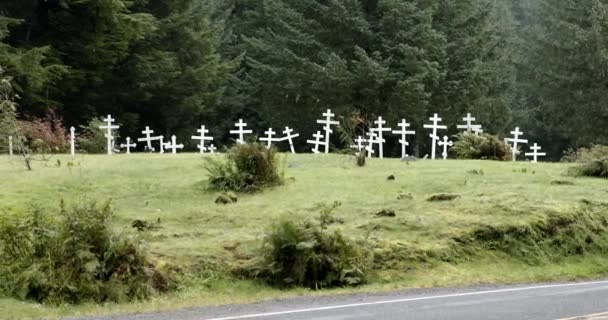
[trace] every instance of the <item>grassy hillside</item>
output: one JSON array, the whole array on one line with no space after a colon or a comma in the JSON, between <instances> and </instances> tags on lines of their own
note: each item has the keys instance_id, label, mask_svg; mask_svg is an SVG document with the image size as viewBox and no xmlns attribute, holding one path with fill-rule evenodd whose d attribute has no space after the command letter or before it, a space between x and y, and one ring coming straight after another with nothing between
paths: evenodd
<instances>
[{"instance_id":1,"label":"grassy hillside","mask_svg":"<svg viewBox=\"0 0 608 320\"><path fill-rule=\"evenodd\" d=\"M363 168L356 167L352 158L339 155L288 155L285 161L287 185L255 194L240 194L238 203L230 205L215 205L216 194L205 189L206 172L200 155L182 154L178 155L149 155L79 156L68 167L69 157L58 157L47 163L35 163L35 170L27 173L18 161L0 158L0 213L5 214L20 214L33 204L55 209L63 198L69 203L84 199L112 199L118 218L117 227L129 228L133 220L160 221L159 228L147 235L150 248L157 260L178 266L187 279L178 292L151 301L117 306L36 306L7 298L0 298L0 318L48 316L152 310L206 304L245 302L292 295L329 293L303 290L279 291L251 281L234 280L228 271L245 263L254 256L259 240L272 222L283 216L316 217L319 203L341 202L336 215L343 223L335 226L351 237L368 239L374 246L376 261L372 284L355 290L382 290L400 288L550 280L600 276L608 271L608 258L603 255L608 246L605 229L608 216L608 181L604 179L572 179L561 175L569 165L467 161L422 161L406 163L396 160L373 159ZM460 195L453 201L427 202L429 196L444 193ZM383 209L395 210L396 218L379 218L374 213ZM356 289L339 289L331 293L351 292ZM395 175L395 181L386 180L389 175Z\"/></svg>"}]
</instances>

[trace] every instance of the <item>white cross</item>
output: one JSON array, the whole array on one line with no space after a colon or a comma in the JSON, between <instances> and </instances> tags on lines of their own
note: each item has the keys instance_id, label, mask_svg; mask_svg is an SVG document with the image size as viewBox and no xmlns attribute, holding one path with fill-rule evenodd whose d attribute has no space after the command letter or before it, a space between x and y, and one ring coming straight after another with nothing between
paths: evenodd
<instances>
[{"instance_id":1,"label":"white cross","mask_svg":"<svg viewBox=\"0 0 608 320\"><path fill-rule=\"evenodd\" d=\"M126 139L126 144L121 144L120 147L122 148L126 148L126 154L130 154L131 148L133 148L137 146L138 145L134 142L135 143L131 143L131 139L132 138L128 137Z\"/></svg>"},{"instance_id":2,"label":"white cross","mask_svg":"<svg viewBox=\"0 0 608 320\"><path fill-rule=\"evenodd\" d=\"M9 156L13 157L13 137L11 136L8 137L9 141Z\"/></svg>"},{"instance_id":3,"label":"white cross","mask_svg":"<svg viewBox=\"0 0 608 320\"><path fill-rule=\"evenodd\" d=\"M250 134L254 132L251 130L244 130L244 127L248 126L246 122L245 124L242 119L239 119L239 122L234 125L239 129L235 130L231 130L229 134L236 134L240 137L236 140L238 144L245 144L244 138L244 134Z\"/></svg>"},{"instance_id":4,"label":"white cross","mask_svg":"<svg viewBox=\"0 0 608 320\"><path fill-rule=\"evenodd\" d=\"M377 142L379 146L379 156L382 160L383 158L383 143L387 141L383 138L383 132L391 132L392 130L391 128L387 128L382 126L386 124L386 121L381 118L383 117L379 116L377 120L373 122L378 126L376 128L370 129L373 131L377 133L378 139L377 137Z\"/></svg>"},{"instance_id":5,"label":"white cross","mask_svg":"<svg viewBox=\"0 0 608 320\"><path fill-rule=\"evenodd\" d=\"M430 136L433 140L432 145L432 150L431 157L434 161L435 160L436 152L436 144L438 140L439 142L439 138L437 135L437 130L440 129L444 130L447 129L447 126L439 125L437 124L443 120L437 116L436 112L433 117L432 117L428 119L434 123L429 125L424 125L424 128L430 129L434 130Z\"/></svg>"},{"instance_id":6,"label":"white cross","mask_svg":"<svg viewBox=\"0 0 608 320\"><path fill-rule=\"evenodd\" d=\"M467 123L464 125L457 125L458 130L459 129L466 129L467 132L471 132L473 131L477 133L475 134L479 133L479 130L481 130L481 125L474 125L473 122L476 121L476 117L472 117L471 113L467 113L467 116L462 119Z\"/></svg>"},{"instance_id":7,"label":"white cross","mask_svg":"<svg viewBox=\"0 0 608 320\"><path fill-rule=\"evenodd\" d=\"M478 135L484 132L484 130L483 130L481 125L473 125L472 124L471 129L475 134L476 135Z\"/></svg>"},{"instance_id":8,"label":"white cross","mask_svg":"<svg viewBox=\"0 0 608 320\"><path fill-rule=\"evenodd\" d=\"M351 148L356 149L358 153L362 152L365 147L364 148L364 144L368 141L361 136L358 136L356 140L355 139L356 144L352 145L351 144Z\"/></svg>"},{"instance_id":9,"label":"white cross","mask_svg":"<svg viewBox=\"0 0 608 320\"><path fill-rule=\"evenodd\" d=\"M115 129L119 129L119 126L111 124L116 121L110 116L112 115L108 115L107 118L103 119L103 121L107 124L103 126L98 127L103 130L106 129L108 133L104 134L107 139L107 154L110 155L113 153L113 143L114 137L112 134L112 130Z\"/></svg>"},{"instance_id":10,"label":"white cross","mask_svg":"<svg viewBox=\"0 0 608 320\"><path fill-rule=\"evenodd\" d=\"M209 131L203 124L200 129L197 129L197 132L200 133L200 136L192 136L191 139L194 140L199 140L200 142L198 146L198 150L199 149L201 154L202 154L206 151L205 142L206 141L212 141L215 139L214 138L210 136L206 136L206 134L210 132Z\"/></svg>"},{"instance_id":11,"label":"white cross","mask_svg":"<svg viewBox=\"0 0 608 320\"><path fill-rule=\"evenodd\" d=\"M401 139L399 139L399 143L401 144L402 148L402 153L401 157L402 159L408 156L407 153L407 148L410 144L407 140L407 136L410 135L415 135L415 131L406 130L412 125L405 120L407 119L402 119L402 121L397 125L402 129L393 131L393 134L399 134L401 135Z\"/></svg>"},{"instance_id":12,"label":"white cross","mask_svg":"<svg viewBox=\"0 0 608 320\"><path fill-rule=\"evenodd\" d=\"M159 136L158 139L160 143L160 147L159 152L160 154L164 154L165 149L164 136Z\"/></svg>"},{"instance_id":13,"label":"white cross","mask_svg":"<svg viewBox=\"0 0 608 320\"><path fill-rule=\"evenodd\" d=\"M144 131L141 132L146 136L143 138L139 138L138 141L141 142L146 142L146 151L150 152L154 152L156 150L155 149L152 145L152 141L158 140L162 140L160 136L155 137L151 137L151 135L155 132L148 127L150 126L146 126Z\"/></svg>"},{"instance_id":14,"label":"white cross","mask_svg":"<svg viewBox=\"0 0 608 320\"><path fill-rule=\"evenodd\" d=\"M374 148L374 144L377 143L377 138L378 138L375 132L370 130L371 131L367 133L368 138L367 141L368 143L365 149L366 150L368 155L366 156L369 158L371 158L375 152Z\"/></svg>"},{"instance_id":15,"label":"white cross","mask_svg":"<svg viewBox=\"0 0 608 320\"><path fill-rule=\"evenodd\" d=\"M325 145L326 143L321 141L321 140L323 137L323 136L320 131L318 131L312 136L316 139L314 140L307 140L307 143L310 144L314 144L314 149L313 147L312 152L316 154L320 153L319 148L320 145Z\"/></svg>"},{"instance_id":16,"label":"white cross","mask_svg":"<svg viewBox=\"0 0 608 320\"><path fill-rule=\"evenodd\" d=\"M532 163L537 163L538 161L538 157L542 157L546 156L546 153L542 153L538 152L542 149L537 143L534 143L534 146L530 148L533 151L530 153L525 153L525 156L532 156L533 158Z\"/></svg>"},{"instance_id":17,"label":"white cross","mask_svg":"<svg viewBox=\"0 0 608 320\"><path fill-rule=\"evenodd\" d=\"M279 142L283 140L280 138L273 138L273 136L277 134L276 133L272 128L269 128L268 130L263 133L266 134L266 137L259 138L260 141L263 141L267 143L267 149L270 149L271 145L272 147L272 142Z\"/></svg>"},{"instance_id":18,"label":"white cross","mask_svg":"<svg viewBox=\"0 0 608 320\"><path fill-rule=\"evenodd\" d=\"M210 146L206 148L208 149L211 154L214 154L217 149L214 145L215 144L210 144Z\"/></svg>"},{"instance_id":19,"label":"white cross","mask_svg":"<svg viewBox=\"0 0 608 320\"><path fill-rule=\"evenodd\" d=\"M455 144L451 141L449 141L449 137L447 135L443 137L443 141L439 141L438 144L439 146L443 146L443 150L442 155L443 159L446 160L448 156L448 147L454 146L452 145Z\"/></svg>"},{"instance_id":20,"label":"white cross","mask_svg":"<svg viewBox=\"0 0 608 320\"><path fill-rule=\"evenodd\" d=\"M339 122L331 119L336 115L331 112L331 109L327 109L327 111L321 115L325 117L325 119L321 120L317 120L317 123L325 125L324 129L325 133L325 143L322 144L325 146L325 154L329 153L330 135L333 131L331 128L332 125L339 125Z\"/></svg>"},{"instance_id":21,"label":"white cross","mask_svg":"<svg viewBox=\"0 0 608 320\"><path fill-rule=\"evenodd\" d=\"M170 142L166 143L165 148L169 150L172 150L172 154L176 154L177 153L177 149L183 149L185 145L181 144L177 144L175 135L173 135Z\"/></svg>"},{"instance_id":22,"label":"white cross","mask_svg":"<svg viewBox=\"0 0 608 320\"><path fill-rule=\"evenodd\" d=\"M73 127L70 127L70 153L73 158L75 155L75 127L71 126Z\"/></svg>"},{"instance_id":23,"label":"white cross","mask_svg":"<svg viewBox=\"0 0 608 320\"><path fill-rule=\"evenodd\" d=\"M299 134L292 134L294 130L288 127L285 127L285 129L283 132L286 136L281 139L282 140L288 140L289 142L291 153L295 154L295 151L293 143L293 138L299 137Z\"/></svg>"},{"instance_id":24,"label":"white cross","mask_svg":"<svg viewBox=\"0 0 608 320\"><path fill-rule=\"evenodd\" d=\"M512 159L515 163L516 159L518 153L519 155L518 147L518 143L528 143L528 140L524 139L519 139L519 136L523 135L523 132L520 131L519 127L516 127L515 130L510 132L514 137L515 138L508 138L504 140L507 142L511 142L513 143L512 152Z\"/></svg>"}]
</instances>

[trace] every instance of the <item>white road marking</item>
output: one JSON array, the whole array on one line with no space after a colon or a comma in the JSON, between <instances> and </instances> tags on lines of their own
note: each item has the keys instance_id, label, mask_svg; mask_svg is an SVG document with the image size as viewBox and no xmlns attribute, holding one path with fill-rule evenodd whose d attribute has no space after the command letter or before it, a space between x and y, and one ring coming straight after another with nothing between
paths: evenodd
<instances>
[{"instance_id":1,"label":"white road marking","mask_svg":"<svg viewBox=\"0 0 608 320\"><path fill-rule=\"evenodd\" d=\"M312 312L352 308L379 305L392 304L435 299L452 298L458 297L482 295L499 293L525 291L554 288L577 287L591 285L608 284L608 279L607 281L585 282L550 285L543 285L526 287L512 288L492 290L472 292L453 294L412 298L397 299L364 303L358 303L323 307L291 310L286 311L263 313L207 319L205 320L235 320L257 318L262 318L281 315L307 313Z\"/></svg>"},{"instance_id":2,"label":"white road marking","mask_svg":"<svg viewBox=\"0 0 608 320\"><path fill-rule=\"evenodd\" d=\"M599 320L608 319L608 312L604 313L592 314L588 315L578 316L570 318L556 319L559 320L592 320L596 319Z\"/></svg>"}]
</instances>

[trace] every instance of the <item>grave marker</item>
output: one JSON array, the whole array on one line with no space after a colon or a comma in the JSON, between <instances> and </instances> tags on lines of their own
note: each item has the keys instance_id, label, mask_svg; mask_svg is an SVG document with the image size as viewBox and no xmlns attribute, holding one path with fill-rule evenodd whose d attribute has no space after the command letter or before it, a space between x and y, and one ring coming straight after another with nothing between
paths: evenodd
<instances>
[{"instance_id":1,"label":"grave marker","mask_svg":"<svg viewBox=\"0 0 608 320\"><path fill-rule=\"evenodd\" d=\"M546 156L546 153L543 153L539 152L542 148L536 143L534 143L533 147L529 148L533 151L529 153L525 153L525 156L532 156L533 158L532 163L537 163L538 161L538 157L542 157Z\"/></svg>"},{"instance_id":2,"label":"grave marker","mask_svg":"<svg viewBox=\"0 0 608 320\"><path fill-rule=\"evenodd\" d=\"M383 158L383 145L386 141L383 137L383 132L391 132L392 128L382 127L388 122L384 121L380 115L377 120L373 122L378 126L376 128L370 129L377 133L377 138L376 142L378 143L379 147L379 156L382 160Z\"/></svg>"},{"instance_id":3,"label":"grave marker","mask_svg":"<svg viewBox=\"0 0 608 320\"><path fill-rule=\"evenodd\" d=\"M356 140L354 142L357 144L351 145L351 148L357 150L358 153L361 153L365 148L364 144L368 141L361 136L358 136Z\"/></svg>"},{"instance_id":4,"label":"grave marker","mask_svg":"<svg viewBox=\"0 0 608 320\"><path fill-rule=\"evenodd\" d=\"M131 139L132 138L128 137L126 139L126 144L122 144L121 143L120 148L126 148L126 154L130 154L131 152L130 153L131 148L134 148L138 145L134 142L135 143L131 143Z\"/></svg>"},{"instance_id":5,"label":"grave marker","mask_svg":"<svg viewBox=\"0 0 608 320\"><path fill-rule=\"evenodd\" d=\"M165 148L172 151L172 154L177 154L177 149L183 149L185 145L181 144L177 144L175 135L174 134L171 138L170 142L168 142L165 146Z\"/></svg>"},{"instance_id":6,"label":"grave marker","mask_svg":"<svg viewBox=\"0 0 608 320\"><path fill-rule=\"evenodd\" d=\"M147 152L153 152L156 150L155 149L152 145L152 141L161 140L161 136L154 137L150 136L155 132L148 127L150 126L146 126L144 131L141 132L146 136L143 138L139 138L138 141L141 142L146 142L146 146L145 148Z\"/></svg>"},{"instance_id":7,"label":"grave marker","mask_svg":"<svg viewBox=\"0 0 608 320\"><path fill-rule=\"evenodd\" d=\"M326 118L321 120L317 120L317 123L325 125L324 127L325 135L325 143L322 144L325 146L325 153L328 154L329 152L330 138L330 134L334 132L331 128L332 125L339 125L339 122L331 119L336 115L331 112L331 109L327 109L327 111L321 115L325 117Z\"/></svg>"},{"instance_id":8,"label":"grave marker","mask_svg":"<svg viewBox=\"0 0 608 320\"><path fill-rule=\"evenodd\" d=\"M218 149L213 145L215 144L210 144L208 148L207 148L210 152L211 154L215 154L215 151Z\"/></svg>"},{"instance_id":9,"label":"grave marker","mask_svg":"<svg viewBox=\"0 0 608 320\"><path fill-rule=\"evenodd\" d=\"M295 151L293 143L293 138L299 137L299 134L292 134L294 130L288 127L285 127L285 129L283 132L283 134L287 135L281 140L288 140L290 147L291 153L295 154Z\"/></svg>"},{"instance_id":10,"label":"grave marker","mask_svg":"<svg viewBox=\"0 0 608 320\"><path fill-rule=\"evenodd\" d=\"M401 134L401 139L400 137L399 142L401 145L402 149L402 153L401 157L402 159L408 157L407 150L407 146L411 145L409 144L407 140L407 136L410 135L415 135L415 131L411 130L406 130L412 125L405 120L407 119L402 119L402 121L397 125L402 129L393 131L393 134Z\"/></svg>"},{"instance_id":11,"label":"grave marker","mask_svg":"<svg viewBox=\"0 0 608 320\"><path fill-rule=\"evenodd\" d=\"M107 140L107 153L108 155L112 155L113 151L114 142L114 137L112 134L112 130L115 129L119 129L119 125L114 125L112 124L116 121L110 116L112 115L108 115L107 118L103 119L103 120L106 124L103 126L98 127L103 130L107 130L105 136Z\"/></svg>"},{"instance_id":12,"label":"grave marker","mask_svg":"<svg viewBox=\"0 0 608 320\"><path fill-rule=\"evenodd\" d=\"M13 137L11 136L8 137L9 147L9 156L13 157Z\"/></svg>"},{"instance_id":13,"label":"grave marker","mask_svg":"<svg viewBox=\"0 0 608 320\"><path fill-rule=\"evenodd\" d=\"M73 158L75 155L75 127L71 126L73 127L70 127L70 153Z\"/></svg>"},{"instance_id":14,"label":"grave marker","mask_svg":"<svg viewBox=\"0 0 608 320\"><path fill-rule=\"evenodd\" d=\"M164 154L165 153L165 149L164 147L165 145L164 140L164 136L159 136L158 139L160 143L160 147L159 152L160 154Z\"/></svg>"},{"instance_id":15,"label":"grave marker","mask_svg":"<svg viewBox=\"0 0 608 320\"><path fill-rule=\"evenodd\" d=\"M376 142L377 144L377 136L375 132L370 130L371 131L367 133L368 138L367 141L368 143L365 149L366 149L368 155L367 156L368 158L372 158L375 151L373 147Z\"/></svg>"},{"instance_id":16,"label":"grave marker","mask_svg":"<svg viewBox=\"0 0 608 320\"><path fill-rule=\"evenodd\" d=\"M523 135L523 132L521 132L519 127L515 127L515 131L511 131L511 134L515 137L511 138L506 138L505 140L508 144L508 142L512 142L513 143L512 150L512 161L515 162L516 160L517 154L519 154L518 145L520 143L528 143L528 140L524 139L519 139L519 137Z\"/></svg>"},{"instance_id":17,"label":"grave marker","mask_svg":"<svg viewBox=\"0 0 608 320\"><path fill-rule=\"evenodd\" d=\"M320 153L319 148L319 146L327 144L326 143L321 141L321 139L323 138L323 134L322 136L321 131L317 131L314 135L313 133L313 138L315 138L315 140L307 140L308 145L309 144L313 144L314 146L312 150L313 153L318 154Z\"/></svg>"},{"instance_id":18,"label":"grave marker","mask_svg":"<svg viewBox=\"0 0 608 320\"><path fill-rule=\"evenodd\" d=\"M472 132L478 135L481 133L483 133L482 126L478 124L473 124L473 122L476 121L476 117L472 117L471 113L467 113L467 116L462 119L467 123L463 125L457 125L458 130L459 129L466 129L466 131L470 133Z\"/></svg>"},{"instance_id":19,"label":"grave marker","mask_svg":"<svg viewBox=\"0 0 608 320\"><path fill-rule=\"evenodd\" d=\"M442 119L438 117L438 113L435 113L433 117L429 118L429 120L433 122L432 124L428 125L424 125L424 128L431 129L433 130L431 135L429 136L433 139L432 146L431 159L435 161L436 153L436 147L437 143L440 139L437 135L437 130L441 129L442 130L446 130L448 126L438 125L438 123L442 121Z\"/></svg>"},{"instance_id":20,"label":"grave marker","mask_svg":"<svg viewBox=\"0 0 608 320\"><path fill-rule=\"evenodd\" d=\"M244 123L242 119L239 119L239 122L234 125L239 129L235 130L231 130L229 134L235 134L239 136L239 138L235 141L239 144L245 144L244 138L244 134L251 134L254 132L251 130L244 130L244 129L247 125L247 123Z\"/></svg>"},{"instance_id":21,"label":"grave marker","mask_svg":"<svg viewBox=\"0 0 608 320\"><path fill-rule=\"evenodd\" d=\"M442 155L443 159L446 160L448 156L448 147L454 146L452 145L455 144L451 141L449 141L449 138L446 134L443 138L443 141L439 141L438 144L439 146L443 146L443 150Z\"/></svg>"},{"instance_id":22,"label":"grave marker","mask_svg":"<svg viewBox=\"0 0 608 320\"><path fill-rule=\"evenodd\" d=\"M191 139L194 140L199 140L199 143L198 148L201 154L202 154L206 151L205 142L208 141L212 141L215 139L214 138L210 136L206 136L206 134L210 132L209 131L203 124L200 129L197 129L197 132L201 135L199 136L192 136Z\"/></svg>"},{"instance_id":23,"label":"grave marker","mask_svg":"<svg viewBox=\"0 0 608 320\"><path fill-rule=\"evenodd\" d=\"M272 145L272 142L279 142L283 140L280 138L273 138L276 134L276 132L271 128L268 129L268 130L263 133L266 134L266 137L262 137L258 139L261 141L266 142L267 146L265 147L268 149L270 149Z\"/></svg>"}]
</instances>

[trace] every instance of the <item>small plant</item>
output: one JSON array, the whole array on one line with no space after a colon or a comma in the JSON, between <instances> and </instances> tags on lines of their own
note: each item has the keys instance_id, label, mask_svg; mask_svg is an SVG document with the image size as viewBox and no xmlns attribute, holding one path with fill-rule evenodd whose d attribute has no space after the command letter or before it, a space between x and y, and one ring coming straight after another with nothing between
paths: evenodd
<instances>
[{"instance_id":1,"label":"small plant","mask_svg":"<svg viewBox=\"0 0 608 320\"><path fill-rule=\"evenodd\" d=\"M19 125L28 142L30 149L36 153L44 154L45 153L62 153L66 151L68 147L68 141L65 128L62 119L57 116L52 110L43 118L37 118L30 121L20 121Z\"/></svg>"},{"instance_id":2,"label":"small plant","mask_svg":"<svg viewBox=\"0 0 608 320\"><path fill-rule=\"evenodd\" d=\"M335 203L322 209L319 219L319 223L308 221L296 221L292 218L282 220L274 224L264 239L260 258L253 266L250 275L257 278L261 278L274 285L282 287L301 286L316 289L358 285L365 282L368 269L372 261L369 252L364 246L344 237L340 231L329 231L327 227L332 220L332 213L340 204Z\"/></svg>"},{"instance_id":3,"label":"small plant","mask_svg":"<svg viewBox=\"0 0 608 320\"><path fill-rule=\"evenodd\" d=\"M468 132L465 132L458 135L458 140L454 145L451 150L456 153L458 159L495 160L501 161L508 160L511 151L511 147L503 142L498 137L487 134L476 135Z\"/></svg>"},{"instance_id":4,"label":"small plant","mask_svg":"<svg viewBox=\"0 0 608 320\"><path fill-rule=\"evenodd\" d=\"M279 156L274 148L267 149L264 145L257 143L251 143L233 146L228 152L225 160L207 158L207 163L206 168L209 174L209 183L212 188L220 190L245 191L256 191L264 188L284 184L284 179L283 172L279 162Z\"/></svg>"},{"instance_id":5,"label":"small plant","mask_svg":"<svg viewBox=\"0 0 608 320\"><path fill-rule=\"evenodd\" d=\"M3 218L0 222L0 291L23 300L53 303L105 302L109 301L120 302L146 298L156 293L170 290L171 284L169 278L152 264L140 240L136 235L114 232L111 227L113 213L109 203L99 206L94 203L81 204L68 210L62 202L59 218L53 218L36 207L24 218Z\"/></svg>"}]
</instances>

